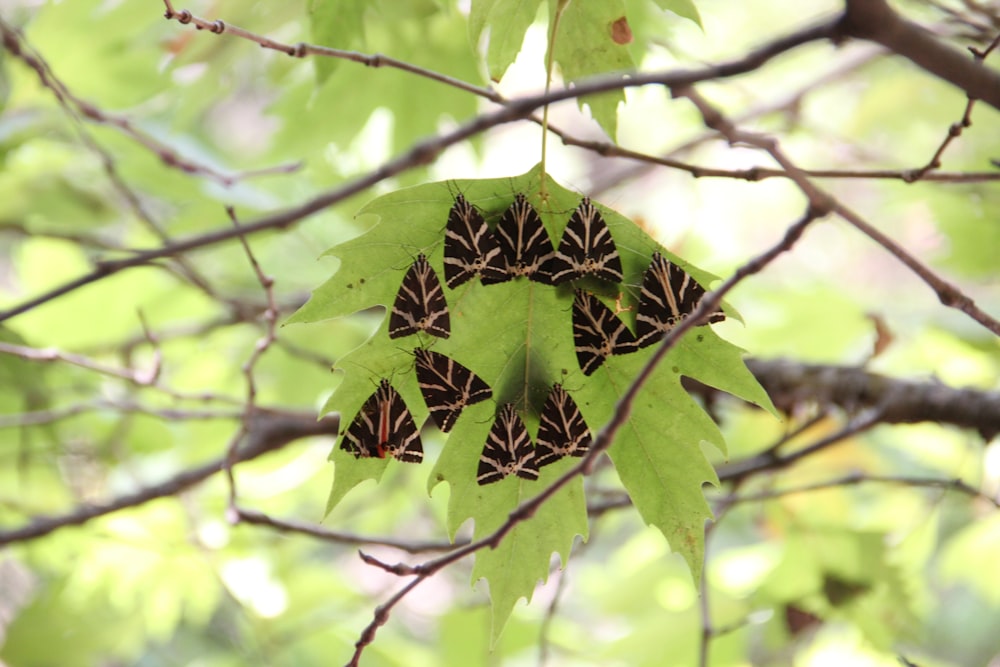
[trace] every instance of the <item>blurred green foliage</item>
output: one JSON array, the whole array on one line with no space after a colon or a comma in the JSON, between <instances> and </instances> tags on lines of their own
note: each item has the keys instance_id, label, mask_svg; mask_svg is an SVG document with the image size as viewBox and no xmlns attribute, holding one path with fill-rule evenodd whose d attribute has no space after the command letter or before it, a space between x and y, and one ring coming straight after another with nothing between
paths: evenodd
<instances>
[{"instance_id":1,"label":"blurred green foliage","mask_svg":"<svg viewBox=\"0 0 1000 667\"><path fill-rule=\"evenodd\" d=\"M88 271L95 262L231 225L225 205L246 222L323 193L487 107L472 94L405 72L319 58L294 59L226 33L216 35L164 19L157 2L78 0L10 5L2 20L21 31L26 55L50 68L51 81L113 120L125 119L152 144L63 107L26 61L5 50L0 65L0 309L7 309ZM898 664L898 654L923 667L984 665L1000 656L1000 578L993 563L1000 532L995 505L939 488L861 482L728 506L730 487L706 492L714 513L700 594L682 555L696 552L664 540L657 517L621 508L562 526L569 565L548 564L529 606L507 597L513 615L495 643L485 583L468 584L483 566L465 561L425 582L397 609L364 654L363 665L534 664L543 649L550 665L693 665L701 654L702 602L707 600L713 628L708 665ZM0 549L0 662L10 666L327 664L345 662L375 607L403 583L360 562L356 547L225 521L229 487L220 474L184 492ZM186 255L200 282L171 259L99 281L0 324L0 343L78 355L105 367L161 370L156 385L141 385L65 361L42 362L0 352L0 532L130 493L222 456L237 429L247 390L242 369L261 337L266 296L238 243L209 246ZM939 303L920 281L843 222L831 219L813 228L792 252L729 295L746 324L731 319L711 329L754 355L867 366L885 374L995 390L1000 374L996 337ZM274 287L283 327L255 369L258 406L319 413L343 379L329 369L381 328L381 311L296 325L287 320L341 265L324 250L358 237L376 221L354 216L368 202L408 185L467 178L515 179L539 160L538 135L502 128L281 231L254 235L248 242ZM506 96L544 85L544 25L555 3L453 2L221 2L188 5L193 13L290 44L305 41L387 55L478 86L496 84ZM916 168L927 161L965 106L965 95L890 57L840 76L798 100L745 124L777 134L799 163L811 168ZM591 154L550 144L548 171L560 182L639 222L658 244L722 276L780 237L802 204L788 182L698 179L663 169L590 191L618 167ZM633 0L570 4L555 54L564 79L630 68L689 67L726 58L837 7L837 3L727 3ZM854 178L823 183L996 315L1000 310L996 194L993 182L950 184ZM778 473L749 478L738 493L764 493L862 473L959 479L995 496L1000 475L998 445L940 424L876 428ZM342 497L323 522L335 530L421 542L471 536L450 484L428 494L427 473L390 465L377 487L366 482ZM300 441L236 467L240 502L275 516L321 521L333 478L328 437ZM692 110L659 91L634 91L588 103L590 114L556 119L582 135L603 129L626 146L654 154L697 139L705 130ZM739 81L704 86L733 115L771 103L835 65L843 52L812 44ZM725 401L711 407L733 461L760 453L806 415L789 415L784 424L763 412ZM1000 152L996 112L981 105L943 159L945 171L988 171ZM746 152L698 142L683 155L690 162L738 169L760 163ZM628 16L634 41L608 50L587 49L619 11ZM582 484L591 502L617 498L623 484L610 465ZM677 475L723 460L715 448L688 441ZM791 442L801 447L839 428L830 416ZM430 557L365 545L385 562L421 562ZM876 337L872 314L893 334L886 350L869 360ZM438 437L426 434L429 460L447 451ZM179 158L203 168L192 174L170 164ZM944 20L925 5L921 20ZM735 352L716 372L738 367Z\"/></svg>"}]
</instances>

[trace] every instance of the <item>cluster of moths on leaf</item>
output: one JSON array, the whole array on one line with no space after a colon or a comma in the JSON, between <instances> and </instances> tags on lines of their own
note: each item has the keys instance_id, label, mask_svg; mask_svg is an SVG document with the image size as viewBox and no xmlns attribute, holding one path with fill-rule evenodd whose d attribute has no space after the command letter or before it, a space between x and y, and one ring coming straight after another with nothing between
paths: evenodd
<instances>
[{"instance_id":1,"label":"cluster of moths on leaf","mask_svg":"<svg viewBox=\"0 0 1000 667\"><path fill-rule=\"evenodd\" d=\"M428 491L444 480L450 485L448 530L451 537L471 517L474 540L494 532L517 506L541 492L591 447L591 425L604 424L659 340L697 307L713 277L669 253L631 221L616 212L563 188L550 177L537 168L513 178L435 182L396 191L369 202L359 213L379 219L365 234L327 251L342 263L290 322L316 322L383 305L390 312L375 335L336 363L345 376L325 409L351 417L331 457L336 467L328 512L360 481L381 478L390 459L418 463L424 458L419 425L430 419L447 438L429 476ZM709 441L725 452L719 428L680 384L685 375L767 408L770 402L743 363L740 349L720 339L709 326L700 326L681 339L647 380L626 422L607 452L621 481L643 519L659 529L699 576L705 519L712 518L701 485L719 481L700 444ZM503 623L518 597L530 597L536 583L548 577L550 554L558 552L565 562L575 537L588 532L583 482L579 477L548 498L531 519L518 523L497 548L478 552L473 576L489 580L495 620ZM711 314L708 323L722 321L722 311Z\"/></svg>"},{"instance_id":2,"label":"cluster of moths on leaf","mask_svg":"<svg viewBox=\"0 0 1000 667\"><path fill-rule=\"evenodd\" d=\"M537 211L522 193L518 193L492 232L479 210L459 193L448 215L444 243L444 269L449 290L477 277L483 285L497 285L520 277L552 287L592 277L619 285L623 277L620 255L605 220L589 198L584 197L570 217L555 249ZM637 335L593 293L576 288L573 305L572 330L578 363L584 375L591 376L610 355L630 353L653 344L696 309L706 290L682 269L656 251L644 275L636 319ZM566 455L580 457L588 452L591 435L577 405L561 384L554 382L539 415L539 435L534 445L514 403L504 403L497 413L479 461L477 482L481 485L499 481L511 475L536 481L540 468ZM359 458L391 456L403 461L420 463L423 458L422 445L412 415L389 381L382 377L378 389L366 401L343 435L341 448ZM492 388L470 369L447 355L420 346L413 350L419 389L432 419L442 432L449 432L465 407L492 397ZM388 334L391 339L423 334L445 339L451 336L449 309L441 282L424 254L420 254L404 275L390 313ZM724 315L720 310L709 317L710 322L722 321Z\"/></svg>"}]
</instances>

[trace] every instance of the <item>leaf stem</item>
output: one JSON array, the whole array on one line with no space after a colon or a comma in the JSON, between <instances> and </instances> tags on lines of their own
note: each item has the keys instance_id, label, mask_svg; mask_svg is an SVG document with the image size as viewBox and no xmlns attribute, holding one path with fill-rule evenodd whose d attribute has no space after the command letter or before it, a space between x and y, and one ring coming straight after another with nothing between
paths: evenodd
<instances>
[{"instance_id":1,"label":"leaf stem","mask_svg":"<svg viewBox=\"0 0 1000 667\"><path fill-rule=\"evenodd\" d=\"M548 43L548 50L546 62L545 95L550 92L554 59L554 52L557 34L562 15L571 0L559 0L553 18ZM540 197L543 201L547 199L546 194L546 165L549 105L547 104L543 107L542 122L541 155L540 162L541 166L540 179Z\"/></svg>"}]
</instances>

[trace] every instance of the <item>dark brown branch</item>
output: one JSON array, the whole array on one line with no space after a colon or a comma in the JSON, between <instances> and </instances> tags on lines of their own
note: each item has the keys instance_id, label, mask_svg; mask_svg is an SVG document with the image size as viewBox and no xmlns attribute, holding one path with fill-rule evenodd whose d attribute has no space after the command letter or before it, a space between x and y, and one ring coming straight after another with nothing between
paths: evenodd
<instances>
[{"instance_id":1,"label":"dark brown branch","mask_svg":"<svg viewBox=\"0 0 1000 667\"><path fill-rule=\"evenodd\" d=\"M104 503L78 508L64 515L36 518L21 528L0 532L0 546L16 542L39 538L67 526L79 526L95 518L118 511L143 504L157 498L175 495L221 471L227 457L223 456L197 467L186 470L159 484L147 487ZM330 417L317 422L314 414L306 413L299 415L260 412L247 436L244 446L237 451L237 461L246 461L282 447L291 442L305 437L338 434L339 419Z\"/></svg>"},{"instance_id":2,"label":"dark brown branch","mask_svg":"<svg viewBox=\"0 0 1000 667\"><path fill-rule=\"evenodd\" d=\"M967 55L936 38L932 33L896 14L885 0L845 0L845 12L839 26L843 35L875 42L904 57L926 71L965 91L968 96L982 100L1000 110L1000 74L976 61L970 60Z\"/></svg>"},{"instance_id":3,"label":"dark brown branch","mask_svg":"<svg viewBox=\"0 0 1000 667\"><path fill-rule=\"evenodd\" d=\"M974 429L988 441L1000 432L1000 392L954 388L939 383L897 379L869 372L857 367L803 364L784 359L770 360L747 359L747 366L766 390L777 408L787 412L803 404L839 407L849 412L880 406L883 423L915 423L927 421Z\"/></svg>"}]
</instances>

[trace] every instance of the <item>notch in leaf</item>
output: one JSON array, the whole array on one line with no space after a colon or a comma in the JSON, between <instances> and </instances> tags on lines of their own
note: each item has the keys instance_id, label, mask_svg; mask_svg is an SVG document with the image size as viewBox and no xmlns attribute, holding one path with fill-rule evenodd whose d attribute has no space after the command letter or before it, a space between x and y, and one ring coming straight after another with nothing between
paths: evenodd
<instances>
[{"instance_id":1,"label":"notch in leaf","mask_svg":"<svg viewBox=\"0 0 1000 667\"><path fill-rule=\"evenodd\" d=\"M533 480L538 478L539 472L535 456L535 451L524 423L511 403L505 403L498 413L490 432L481 455L477 476L478 485L485 485L499 481L512 474L525 479Z\"/></svg>"},{"instance_id":2,"label":"notch in leaf","mask_svg":"<svg viewBox=\"0 0 1000 667\"><path fill-rule=\"evenodd\" d=\"M654 252L651 263L644 275L636 319L636 330L639 348L644 348L657 342L682 320L693 312L707 291L685 271L665 258L658 252ZM704 323L715 323L725 319L725 314L720 310L711 314Z\"/></svg>"},{"instance_id":3,"label":"notch in leaf","mask_svg":"<svg viewBox=\"0 0 1000 667\"><path fill-rule=\"evenodd\" d=\"M460 193L450 211L445 232L444 255L444 271L447 285L452 290L477 275L484 281L497 283L509 280L499 244L495 236L489 229L479 211L466 200Z\"/></svg>"},{"instance_id":4,"label":"notch in leaf","mask_svg":"<svg viewBox=\"0 0 1000 667\"><path fill-rule=\"evenodd\" d=\"M492 397L492 390L480 377L461 364L445 355L418 347L414 352L416 360L416 373L420 389L432 419L442 432L449 432L465 407Z\"/></svg>"},{"instance_id":5,"label":"notch in leaf","mask_svg":"<svg viewBox=\"0 0 1000 667\"><path fill-rule=\"evenodd\" d=\"M502 279L482 277L482 284L494 284L507 281L513 278L523 276L533 281L548 284L552 284L548 274L542 270L544 264L550 260L554 253L551 241L538 213L522 193L517 193L515 200L503 215L496 228L496 236L504 260L505 274Z\"/></svg>"},{"instance_id":6,"label":"notch in leaf","mask_svg":"<svg viewBox=\"0 0 1000 667\"><path fill-rule=\"evenodd\" d=\"M575 402L560 384L556 383L552 388L540 413L540 424L536 440L535 457L539 468L555 462L565 456L582 457L590 450L591 434Z\"/></svg>"},{"instance_id":7,"label":"notch in leaf","mask_svg":"<svg viewBox=\"0 0 1000 667\"><path fill-rule=\"evenodd\" d=\"M426 256L421 253L406 273L399 289L390 315L389 326L389 337L393 339L414 334L420 331L442 338L448 338L450 334L450 318L442 287L437 275L427 261Z\"/></svg>"},{"instance_id":8,"label":"notch in leaf","mask_svg":"<svg viewBox=\"0 0 1000 667\"><path fill-rule=\"evenodd\" d=\"M623 275L620 257L608 227L600 213L587 197L584 197L568 221L558 248L545 268L551 279L552 284L556 285L591 275L603 280L618 283L622 281Z\"/></svg>"},{"instance_id":9,"label":"notch in leaf","mask_svg":"<svg viewBox=\"0 0 1000 667\"><path fill-rule=\"evenodd\" d=\"M576 290L572 311L573 335L578 363L584 374L590 376L611 354L623 354L633 352L637 350L635 337L622 320L594 295L580 290Z\"/></svg>"},{"instance_id":10,"label":"notch in leaf","mask_svg":"<svg viewBox=\"0 0 1000 667\"><path fill-rule=\"evenodd\" d=\"M384 458L388 455L405 462L420 463L423 458L423 450L419 432L411 414L402 398L387 379L382 379L376 391L366 400L361 409L345 432L340 448L351 453L357 458Z\"/></svg>"}]
</instances>

